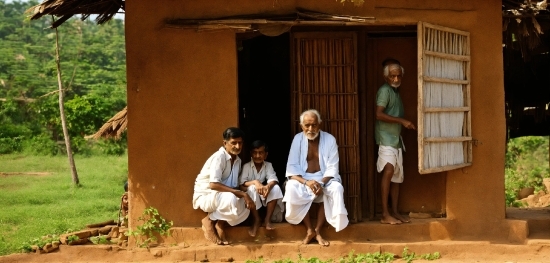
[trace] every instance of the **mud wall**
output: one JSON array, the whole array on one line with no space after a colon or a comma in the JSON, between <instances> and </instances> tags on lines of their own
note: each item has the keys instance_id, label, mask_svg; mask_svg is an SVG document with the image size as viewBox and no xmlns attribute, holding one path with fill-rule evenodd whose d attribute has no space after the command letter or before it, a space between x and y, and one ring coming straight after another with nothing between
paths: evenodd
<instances>
[{"instance_id":1,"label":"mud wall","mask_svg":"<svg viewBox=\"0 0 550 263\"><path fill-rule=\"evenodd\" d=\"M174 221L175 226L198 226L203 213L192 209L191 200L194 180L206 159L221 146L223 128L238 125L237 72L235 33L231 31L197 32L193 30L170 29L164 26L164 20L174 18L210 18L253 13L288 13L300 8L329 13L368 16L376 17L373 25L415 25L419 20L471 32L471 67L472 129L476 144L473 150L473 166L441 174L446 179L437 179L435 186L427 182L436 175L422 177L418 175L411 184L416 187L404 191L404 198L415 200L422 193L434 193L424 198L434 198L445 207L448 218L456 221L456 232L462 235L498 234L499 230L491 227L504 220L504 147L505 133L500 0L485 1L467 0L458 2L430 0L367 1L359 7L333 0L273 1L236 0L229 4L222 0L208 1L159 0L155 1L129 1L126 7L126 29L129 125L128 134L129 147L130 224L135 225L144 208L150 206L157 207L164 217ZM405 174L417 174L416 162L407 160ZM409 201L411 209L420 209L421 202ZM442 190L433 188L447 187Z\"/></svg>"}]
</instances>

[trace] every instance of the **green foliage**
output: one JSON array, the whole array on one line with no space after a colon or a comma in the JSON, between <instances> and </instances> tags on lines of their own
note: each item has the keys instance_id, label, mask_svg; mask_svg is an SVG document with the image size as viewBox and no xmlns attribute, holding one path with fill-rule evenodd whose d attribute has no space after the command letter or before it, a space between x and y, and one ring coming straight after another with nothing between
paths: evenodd
<instances>
[{"instance_id":1,"label":"green foliage","mask_svg":"<svg viewBox=\"0 0 550 263\"><path fill-rule=\"evenodd\" d=\"M101 235L99 236L94 236L89 238L90 241L94 244L110 244L112 243L109 239L107 235Z\"/></svg>"},{"instance_id":2,"label":"green foliage","mask_svg":"<svg viewBox=\"0 0 550 263\"><path fill-rule=\"evenodd\" d=\"M118 156L96 156L92 157L74 156L82 186L77 188L73 187L70 169L68 165L66 156L40 156L17 154L0 155L0 163L1 171L5 173L13 173L0 179L0 203L2 207L0 214L0 256L21 251L23 245L33 238L51 234L58 235L84 229L87 224L105 221L111 219L117 219L120 202L120 197L124 192L123 186L128 174L128 161L126 155Z\"/></svg>"},{"instance_id":3,"label":"green foliage","mask_svg":"<svg viewBox=\"0 0 550 263\"><path fill-rule=\"evenodd\" d=\"M402 259L409 263L409 262L413 262L411 261L419 259L429 260L433 260L440 259L441 257L439 252L429 253L418 255L417 256L415 252L410 252L407 246L403 250L402 255Z\"/></svg>"},{"instance_id":4,"label":"green foliage","mask_svg":"<svg viewBox=\"0 0 550 263\"><path fill-rule=\"evenodd\" d=\"M34 5L38 4L37 0L8 2L0 0L0 100L0 135L0 153L33 151L34 137L39 137L40 143L46 138L54 142L64 141L59 114L57 73L55 62L55 31L49 29L50 19L29 20L24 12ZM82 138L86 135L93 134L102 124L126 105L126 66L124 34L124 25L122 20L117 19L100 26L89 20L83 21L73 17L59 27L61 64L62 72L62 85L65 91L65 107L70 138ZM75 153L88 154L93 152L90 146L77 139L73 146ZM48 154L62 153L49 147L46 143L37 153ZM116 145L126 147L125 143ZM114 150L119 154L124 151Z\"/></svg>"},{"instance_id":5,"label":"green foliage","mask_svg":"<svg viewBox=\"0 0 550 263\"><path fill-rule=\"evenodd\" d=\"M163 236L169 236L170 234L169 230L173 225L173 221L168 222L161 216L156 208L150 207L145 209L142 215L137 220L144 222L134 230L129 229L125 234L127 236L132 236L136 237L136 245L142 247L149 247L151 243L157 241L156 234Z\"/></svg>"},{"instance_id":6,"label":"green foliage","mask_svg":"<svg viewBox=\"0 0 550 263\"><path fill-rule=\"evenodd\" d=\"M32 251L32 246L36 245L37 246L41 248L45 246L46 244L51 243L55 241L59 241L59 236L57 235L47 235L40 238L35 238L29 241L25 242L21 245L20 250L23 252L27 252L27 253Z\"/></svg>"},{"instance_id":7,"label":"green foliage","mask_svg":"<svg viewBox=\"0 0 550 263\"><path fill-rule=\"evenodd\" d=\"M521 202L517 202L517 194L522 188L529 187L534 187L536 192L544 189L543 178L550 178L550 169L548 165L549 143L549 136L526 136L512 139L508 142L505 163L505 196L507 206L521 206Z\"/></svg>"},{"instance_id":8,"label":"green foliage","mask_svg":"<svg viewBox=\"0 0 550 263\"><path fill-rule=\"evenodd\" d=\"M73 242L78 241L79 239L79 237L75 235L71 235L67 237L67 243L70 244Z\"/></svg>"},{"instance_id":9,"label":"green foliage","mask_svg":"<svg viewBox=\"0 0 550 263\"><path fill-rule=\"evenodd\" d=\"M370 263L386 263L391 262L394 260L395 256L394 254L386 252L382 253L380 252L357 254L356 255L354 251L352 251L345 257L340 259L338 263L357 263L361 262Z\"/></svg>"}]
</instances>

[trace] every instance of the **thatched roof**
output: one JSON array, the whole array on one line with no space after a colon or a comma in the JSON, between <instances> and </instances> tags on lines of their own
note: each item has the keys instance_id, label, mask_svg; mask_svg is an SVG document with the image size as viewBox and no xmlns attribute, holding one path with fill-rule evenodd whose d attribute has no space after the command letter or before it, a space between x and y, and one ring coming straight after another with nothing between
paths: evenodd
<instances>
[{"instance_id":1,"label":"thatched roof","mask_svg":"<svg viewBox=\"0 0 550 263\"><path fill-rule=\"evenodd\" d=\"M550 12L547 0L540 1L520 0L503 0L502 10L503 14L503 40L506 48L514 49L520 51L525 60L529 60L531 55L549 52L549 39L548 34L550 31Z\"/></svg>"},{"instance_id":2,"label":"thatched roof","mask_svg":"<svg viewBox=\"0 0 550 263\"><path fill-rule=\"evenodd\" d=\"M105 123L95 134L84 137L88 139L111 138L120 139L123 132L125 132L127 128L127 106L123 109Z\"/></svg>"},{"instance_id":3,"label":"thatched roof","mask_svg":"<svg viewBox=\"0 0 550 263\"><path fill-rule=\"evenodd\" d=\"M83 21L91 15L98 15L96 19L95 19L98 24L102 24L110 20L121 10L125 10L125 0L46 0L26 11L31 14L31 19L38 19L47 15L53 15L60 18L54 22L51 27L56 28L57 27L73 16L80 14Z\"/></svg>"}]
</instances>

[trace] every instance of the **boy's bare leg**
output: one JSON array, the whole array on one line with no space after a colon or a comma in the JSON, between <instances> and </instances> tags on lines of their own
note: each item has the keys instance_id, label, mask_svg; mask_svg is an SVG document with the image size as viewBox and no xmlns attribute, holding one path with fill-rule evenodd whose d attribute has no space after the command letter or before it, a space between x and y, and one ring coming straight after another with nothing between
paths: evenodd
<instances>
[{"instance_id":1,"label":"boy's bare leg","mask_svg":"<svg viewBox=\"0 0 550 263\"><path fill-rule=\"evenodd\" d=\"M399 189L399 183L391 183L390 190L391 197L392 201L392 211L391 215L395 218L404 223L409 223L410 221L410 217L399 214L397 207L398 207Z\"/></svg>"},{"instance_id":2,"label":"boy's bare leg","mask_svg":"<svg viewBox=\"0 0 550 263\"><path fill-rule=\"evenodd\" d=\"M386 224L401 224L402 222L391 215L388 209L388 200L390 193L391 179L394 173L394 166L390 163L386 163L386 164L382 172L381 192L382 198L382 216L381 223Z\"/></svg>"},{"instance_id":3,"label":"boy's bare leg","mask_svg":"<svg viewBox=\"0 0 550 263\"><path fill-rule=\"evenodd\" d=\"M312 226L310 219L310 211L308 211L304 218L302 222L303 222L306 228L307 232L306 231L306 236L303 241L302 243L304 244L308 244L316 235L316 233Z\"/></svg>"},{"instance_id":4,"label":"boy's bare leg","mask_svg":"<svg viewBox=\"0 0 550 263\"><path fill-rule=\"evenodd\" d=\"M221 242L218 236L214 230L214 227L215 221L212 221L209 217L209 215L206 216L206 217L201 220L202 224L202 229L204 233L205 238L210 241L216 244L218 244Z\"/></svg>"},{"instance_id":5,"label":"boy's bare leg","mask_svg":"<svg viewBox=\"0 0 550 263\"><path fill-rule=\"evenodd\" d=\"M272 230L276 228L271 224L271 218L273 214L275 208L277 204L277 199L273 200L271 200L271 201L267 203L267 207L266 216L264 220L266 230Z\"/></svg>"},{"instance_id":6,"label":"boy's bare leg","mask_svg":"<svg viewBox=\"0 0 550 263\"><path fill-rule=\"evenodd\" d=\"M216 244L221 245L228 245L229 243L226 238L225 233L224 231L227 225L227 223L226 221L218 220L216 224L215 223L215 227L220 239L218 243Z\"/></svg>"},{"instance_id":7,"label":"boy's bare leg","mask_svg":"<svg viewBox=\"0 0 550 263\"><path fill-rule=\"evenodd\" d=\"M330 244L330 242L322 238L320 231L326 220L325 215L324 209L324 205L323 203L319 203L318 213L317 218L317 222L315 230L316 234L316 237L315 237L319 244L320 245L325 246L329 246Z\"/></svg>"},{"instance_id":8,"label":"boy's bare leg","mask_svg":"<svg viewBox=\"0 0 550 263\"><path fill-rule=\"evenodd\" d=\"M253 220L254 220L253 224L248 231L249 235L253 237L255 237L258 229L261 223L258 211L255 209L251 209L251 213L253 214Z\"/></svg>"}]
</instances>

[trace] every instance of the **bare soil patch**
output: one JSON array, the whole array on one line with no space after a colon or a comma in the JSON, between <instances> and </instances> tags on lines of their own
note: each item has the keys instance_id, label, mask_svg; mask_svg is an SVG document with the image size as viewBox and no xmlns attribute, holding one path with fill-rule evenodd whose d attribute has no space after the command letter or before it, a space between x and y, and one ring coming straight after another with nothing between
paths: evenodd
<instances>
[{"instance_id":1,"label":"bare soil patch","mask_svg":"<svg viewBox=\"0 0 550 263\"><path fill-rule=\"evenodd\" d=\"M52 174L49 172L0 172L0 177L17 176L46 176Z\"/></svg>"}]
</instances>

